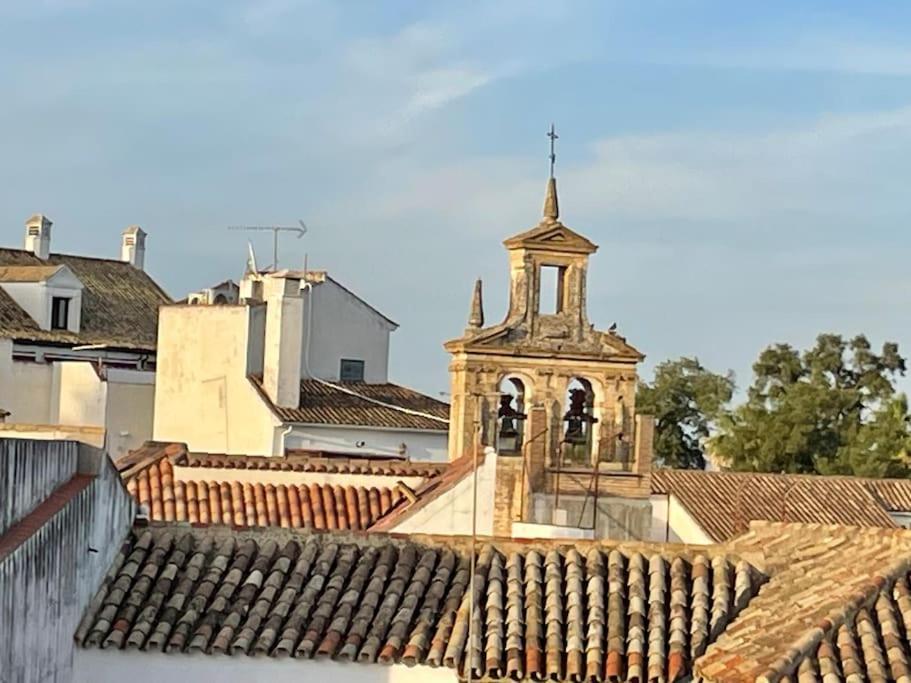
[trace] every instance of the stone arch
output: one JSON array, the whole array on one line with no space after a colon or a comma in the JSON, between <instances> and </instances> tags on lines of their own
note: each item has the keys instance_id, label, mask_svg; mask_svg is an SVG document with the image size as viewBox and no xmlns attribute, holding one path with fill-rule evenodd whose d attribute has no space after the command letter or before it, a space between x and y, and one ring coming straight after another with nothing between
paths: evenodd
<instances>
[{"instance_id":1,"label":"stone arch","mask_svg":"<svg viewBox=\"0 0 911 683\"><path fill-rule=\"evenodd\" d=\"M497 450L507 453L521 453L524 442L526 419L531 402L532 386L529 378L515 372L507 372L501 376L497 386L499 393L499 400L497 418Z\"/></svg>"},{"instance_id":2,"label":"stone arch","mask_svg":"<svg viewBox=\"0 0 911 683\"><path fill-rule=\"evenodd\" d=\"M561 447L565 464L586 467L595 466L599 460L601 449L600 441L602 416L600 406L603 399L603 389L600 382L581 376L574 376L567 379L563 403Z\"/></svg>"}]
</instances>

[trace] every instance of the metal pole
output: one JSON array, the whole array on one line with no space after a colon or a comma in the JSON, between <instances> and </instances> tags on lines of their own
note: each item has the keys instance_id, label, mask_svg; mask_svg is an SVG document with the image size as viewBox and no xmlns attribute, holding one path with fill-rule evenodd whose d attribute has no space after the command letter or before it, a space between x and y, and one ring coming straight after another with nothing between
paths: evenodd
<instances>
[{"instance_id":1,"label":"metal pole","mask_svg":"<svg viewBox=\"0 0 911 683\"><path fill-rule=\"evenodd\" d=\"M273 269L278 271L278 237L279 229L273 229Z\"/></svg>"},{"instance_id":2,"label":"metal pole","mask_svg":"<svg viewBox=\"0 0 911 683\"><path fill-rule=\"evenodd\" d=\"M480 437L480 418L475 422L475 436L473 450L472 514L472 528L470 548L470 570L469 627L467 649L467 656L468 670L467 679L469 683L473 680L473 646L475 618L475 581L476 559L477 513L478 449Z\"/></svg>"}]
</instances>

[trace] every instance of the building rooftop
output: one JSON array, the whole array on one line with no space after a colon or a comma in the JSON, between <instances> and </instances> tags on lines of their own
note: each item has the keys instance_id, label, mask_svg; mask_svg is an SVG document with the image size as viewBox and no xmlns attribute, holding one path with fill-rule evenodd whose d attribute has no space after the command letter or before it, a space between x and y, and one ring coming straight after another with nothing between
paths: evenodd
<instances>
[{"instance_id":1,"label":"building rooftop","mask_svg":"<svg viewBox=\"0 0 911 683\"><path fill-rule=\"evenodd\" d=\"M18 273L24 268L40 267L41 271L35 270L35 277L46 277L45 271L66 264L83 285L80 333L63 330L44 330L0 287L0 336L20 341L69 345L103 344L112 348L153 352L156 348L158 306L172 301L147 273L124 261L51 253L47 260L42 260L29 251L17 249L0 248L0 267Z\"/></svg>"},{"instance_id":2,"label":"building rooftop","mask_svg":"<svg viewBox=\"0 0 911 683\"><path fill-rule=\"evenodd\" d=\"M174 525L135 531L124 544L75 636L80 646L153 652L245 655L447 667L464 676L470 663L475 678L574 681L678 681L698 677L704 681L907 680L909 656L911 531L836 526L756 522L747 533L724 544L700 548L673 545L481 539L475 576L478 601L470 612L468 538L306 533L280 530L248 532ZM468 643L471 618L475 624L474 640Z\"/></svg>"},{"instance_id":3,"label":"building rooftop","mask_svg":"<svg viewBox=\"0 0 911 683\"><path fill-rule=\"evenodd\" d=\"M448 404L405 387L390 383L375 384L355 382L332 385L312 379L302 380L300 404L298 408L285 408L274 405L262 388L260 380L253 378L253 382L278 418L287 423L339 425L441 431L448 431L449 408Z\"/></svg>"},{"instance_id":4,"label":"building rooftop","mask_svg":"<svg viewBox=\"0 0 911 683\"><path fill-rule=\"evenodd\" d=\"M714 541L722 542L746 530L750 521L757 520L835 524L854 526L895 528L899 526L888 513L911 511L911 479L872 479L852 477L726 472L708 472L700 470L676 470L656 469L651 472L651 489L653 494L672 494Z\"/></svg>"}]
</instances>

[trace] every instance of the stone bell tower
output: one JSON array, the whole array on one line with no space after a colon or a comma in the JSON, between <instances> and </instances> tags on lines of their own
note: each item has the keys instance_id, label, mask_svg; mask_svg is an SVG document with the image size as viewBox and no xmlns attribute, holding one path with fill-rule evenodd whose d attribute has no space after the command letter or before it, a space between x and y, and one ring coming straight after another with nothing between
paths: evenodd
<instances>
[{"instance_id":1,"label":"stone bell tower","mask_svg":"<svg viewBox=\"0 0 911 683\"><path fill-rule=\"evenodd\" d=\"M449 455L452 460L471 452L475 445L496 447L500 463L513 456L527 479L523 485L535 490L546 489L548 473L561 468L626 474L631 495L647 496L651 449L651 423L637 418L635 408L637 365L645 357L616 332L616 325L603 332L589 322L586 305L588 259L599 247L560 221L557 186L553 172L547 183L542 220L534 227L506 240L510 280L509 309L502 323L485 327L480 281L475 286L468 326L463 335L444 344L450 354L451 400Z\"/></svg>"}]
</instances>

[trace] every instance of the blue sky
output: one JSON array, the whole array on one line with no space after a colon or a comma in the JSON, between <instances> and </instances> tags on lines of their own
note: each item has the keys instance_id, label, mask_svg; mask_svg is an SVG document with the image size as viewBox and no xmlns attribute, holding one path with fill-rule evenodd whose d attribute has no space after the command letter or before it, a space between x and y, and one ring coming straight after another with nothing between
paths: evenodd
<instances>
[{"instance_id":1,"label":"blue sky","mask_svg":"<svg viewBox=\"0 0 911 683\"><path fill-rule=\"evenodd\" d=\"M743 387L758 351L775 340L807 345L820 332L867 333L877 345L888 338L911 350L911 274L911 172L911 3L853 2L464 2L196 1L37 0L0 6L0 245L20 245L26 216L43 211L55 221L54 249L115 256L122 227L138 222L150 233L147 267L174 297L241 273L246 255L245 236L224 230L228 224L308 222L309 235L283 244L283 265L301 266L305 254L402 325L393 337L392 378L430 392L447 390L447 357L440 344L464 328L474 278L484 277L487 319L496 323L506 310L507 274L502 239L537 223L547 170L546 127L556 121L561 209L565 222L600 245L589 272L590 318L603 329L616 320L622 333L648 355L645 374L662 359L695 354L714 370L734 369ZM262 260L268 259L270 241L255 240Z\"/></svg>"}]
</instances>

